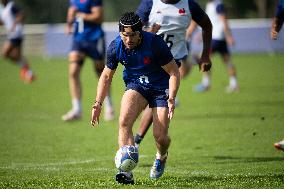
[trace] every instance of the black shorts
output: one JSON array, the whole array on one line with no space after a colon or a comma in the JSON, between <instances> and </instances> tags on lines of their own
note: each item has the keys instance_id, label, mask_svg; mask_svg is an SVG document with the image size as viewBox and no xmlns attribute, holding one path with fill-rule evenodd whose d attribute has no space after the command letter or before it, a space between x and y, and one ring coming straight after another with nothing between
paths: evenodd
<instances>
[{"instance_id":1,"label":"black shorts","mask_svg":"<svg viewBox=\"0 0 284 189\"><path fill-rule=\"evenodd\" d=\"M217 52L223 55L226 54L230 54L230 52L228 48L227 43L225 40L212 40L211 49L211 53L215 53Z\"/></svg>"}]
</instances>

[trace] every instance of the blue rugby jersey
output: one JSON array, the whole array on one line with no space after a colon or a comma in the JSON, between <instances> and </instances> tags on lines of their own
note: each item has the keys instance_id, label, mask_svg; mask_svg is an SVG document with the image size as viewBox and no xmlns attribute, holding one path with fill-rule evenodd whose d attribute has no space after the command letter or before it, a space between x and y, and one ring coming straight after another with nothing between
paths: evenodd
<instances>
[{"instance_id":1,"label":"blue rugby jersey","mask_svg":"<svg viewBox=\"0 0 284 189\"><path fill-rule=\"evenodd\" d=\"M151 89L164 90L169 88L169 75L164 70L161 66L168 64L173 58L169 48L162 38L157 35L147 32L141 31L142 38L141 43L134 49L130 50L126 48L123 42L119 36L114 40L110 44L107 51L107 61L106 66L112 70L116 69L119 63L124 64L123 78L125 83L133 82L147 88Z\"/></svg>"},{"instance_id":2,"label":"blue rugby jersey","mask_svg":"<svg viewBox=\"0 0 284 189\"><path fill-rule=\"evenodd\" d=\"M74 22L74 39L77 41L94 41L101 37L102 36L104 36L104 33L102 29L101 24L97 24L92 22L83 21L79 18L76 18ZM87 14L91 13L91 11L92 7L101 6L103 5L102 0L70 0L70 6L72 6L76 8L79 12L82 12Z\"/></svg>"},{"instance_id":3,"label":"blue rugby jersey","mask_svg":"<svg viewBox=\"0 0 284 189\"><path fill-rule=\"evenodd\" d=\"M279 18L284 19L284 0L280 0L277 8L276 15L275 16Z\"/></svg>"}]
</instances>

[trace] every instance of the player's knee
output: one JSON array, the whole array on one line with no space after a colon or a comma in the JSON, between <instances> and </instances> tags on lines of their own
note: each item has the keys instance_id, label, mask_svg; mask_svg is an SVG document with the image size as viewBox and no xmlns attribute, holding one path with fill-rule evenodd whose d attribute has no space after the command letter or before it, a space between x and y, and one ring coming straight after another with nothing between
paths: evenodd
<instances>
[{"instance_id":1,"label":"player's knee","mask_svg":"<svg viewBox=\"0 0 284 189\"><path fill-rule=\"evenodd\" d=\"M154 135L155 140L158 144L163 145L169 145L171 141L170 137L167 135Z\"/></svg>"},{"instance_id":2,"label":"player's knee","mask_svg":"<svg viewBox=\"0 0 284 189\"><path fill-rule=\"evenodd\" d=\"M3 51L2 50L1 55L4 59L8 59L9 57L9 53L5 51Z\"/></svg>"},{"instance_id":3,"label":"player's knee","mask_svg":"<svg viewBox=\"0 0 284 189\"><path fill-rule=\"evenodd\" d=\"M128 119L124 116L120 116L119 121L119 127L122 129L128 128L126 129L130 128L132 123L131 123L130 119Z\"/></svg>"},{"instance_id":4,"label":"player's knee","mask_svg":"<svg viewBox=\"0 0 284 189\"><path fill-rule=\"evenodd\" d=\"M77 66L72 67L74 66L70 65L69 72L69 78L74 79L78 79L80 75L80 69L78 68L74 68ZM72 63L75 64L77 63Z\"/></svg>"}]
</instances>

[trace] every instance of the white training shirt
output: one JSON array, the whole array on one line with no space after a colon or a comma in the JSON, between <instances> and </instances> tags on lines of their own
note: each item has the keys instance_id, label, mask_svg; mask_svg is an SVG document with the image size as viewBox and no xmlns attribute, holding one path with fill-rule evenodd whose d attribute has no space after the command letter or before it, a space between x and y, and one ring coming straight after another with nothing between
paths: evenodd
<instances>
[{"instance_id":1,"label":"white training shirt","mask_svg":"<svg viewBox=\"0 0 284 189\"><path fill-rule=\"evenodd\" d=\"M149 16L149 20L148 25L150 26L156 23L162 25L157 34L159 35L163 35L165 41L170 48L173 55L175 59L179 59L183 58L188 55L188 52L186 44L185 37L186 31L191 21L191 14L189 8L188 0L182 0L175 4L166 4L159 0L153 0L153 5Z\"/></svg>"},{"instance_id":2,"label":"white training shirt","mask_svg":"<svg viewBox=\"0 0 284 189\"><path fill-rule=\"evenodd\" d=\"M15 6L14 2L12 1L10 1L2 10L0 16L1 19L5 27L8 32L7 34L7 38L10 39L21 38L23 35L23 25L20 23L18 23L13 31L11 31L13 27L15 20L15 16L12 11L13 6Z\"/></svg>"},{"instance_id":3,"label":"white training shirt","mask_svg":"<svg viewBox=\"0 0 284 189\"><path fill-rule=\"evenodd\" d=\"M212 35L212 39L219 40L224 40L225 38L224 30L224 26L223 22L220 17L220 12L218 12L218 7L223 6L223 4L221 0L213 0L215 1L208 2L206 6L206 12L211 21L211 22L213 26Z\"/></svg>"}]
</instances>

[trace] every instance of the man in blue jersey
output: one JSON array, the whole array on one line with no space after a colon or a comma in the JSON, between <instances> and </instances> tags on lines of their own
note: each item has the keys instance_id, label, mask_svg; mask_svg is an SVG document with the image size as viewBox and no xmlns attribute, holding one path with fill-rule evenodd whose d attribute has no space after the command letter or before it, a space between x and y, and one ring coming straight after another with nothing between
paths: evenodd
<instances>
[{"instance_id":1,"label":"man in blue jersey","mask_svg":"<svg viewBox=\"0 0 284 189\"><path fill-rule=\"evenodd\" d=\"M206 5L206 11L213 25L212 38L211 54L218 53L220 54L224 64L226 66L229 77L229 84L226 89L227 92L230 93L239 91L239 86L237 80L236 68L232 62L231 54L229 50L228 45L233 46L235 43L234 39L230 30L225 7L222 0L209 0ZM202 79L201 84L197 85L195 89L198 92L204 92L209 90L211 86L211 77L210 72L204 73Z\"/></svg>"},{"instance_id":2,"label":"man in blue jersey","mask_svg":"<svg viewBox=\"0 0 284 189\"><path fill-rule=\"evenodd\" d=\"M70 6L68 10L67 21L67 33L73 33L73 41L70 54L69 52L69 82L70 92L72 100L72 109L66 114L62 116L62 121L70 121L75 120L81 118L82 111L81 104L82 90L81 88L80 75L84 60L86 56L90 57L93 61L94 70L99 77L104 67L105 49L104 33L101 26L103 21L103 5L102 0L70 0ZM110 96L109 90L108 93L105 105L105 120L110 120L114 119L114 112Z\"/></svg>"},{"instance_id":3,"label":"man in blue jersey","mask_svg":"<svg viewBox=\"0 0 284 189\"><path fill-rule=\"evenodd\" d=\"M271 30L270 35L273 40L276 40L281 29L284 21L284 0L280 0L278 6L277 5L277 10L272 22ZM284 140L281 141L276 143L275 142L274 146L276 149L283 150L284 152Z\"/></svg>"},{"instance_id":4,"label":"man in blue jersey","mask_svg":"<svg viewBox=\"0 0 284 189\"><path fill-rule=\"evenodd\" d=\"M27 83L31 83L35 78L34 74L30 68L28 61L23 55L22 50L22 46L24 38L23 30L24 14L22 10L11 0L1 0L1 3L3 6L0 12L0 25L4 24L5 27L7 31L7 39L4 43L2 50L2 56L16 63L17 64L21 67L20 73L20 77L23 81Z\"/></svg>"},{"instance_id":5,"label":"man in blue jersey","mask_svg":"<svg viewBox=\"0 0 284 189\"><path fill-rule=\"evenodd\" d=\"M148 32L142 31L142 23L138 15L132 12L128 12L123 14L119 21L119 30L120 34L116 39L112 41L107 51L107 64L99 80L95 102L92 109L92 114L91 123L94 125L99 122L99 118L101 110L102 103L110 86L111 81L119 63L124 66L123 77L126 87L124 94L121 101L121 106L119 122L119 134L118 139L119 147L127 145L134 146L134 139L132 130L134 122L142 111L148 104L153 110L153 132L156 143L157 151L155 161L150 173L150 178L159 178L163 174L168 153L168 149L170 144L170 139L168 133L168 129L170 120L173 116L175 107L174 101L177 94L180 82L180 76L178 67L168 47L161 37ZM119 171L115 178L119 183L130 184L134 184L132 172L123 172ZM204 65L203 69L208 69L208 65Z\"/></svg>"},{"instance_id":6,"label":"man in blue jersey","mask_svg":"<svg viewBox=\"0 0 284 189\"><path fill-rule=\"evenodd\" d=\"M155 1L151 0L142 0L136 12L140 17L145 26L146 30L151 32L156 33L161 36L170 48L175 60L181 64L179 68L180 74L182 78L185 77L189 70L188 69L187 59L188 53L186 35L186 30L191 28L188 26L192 24L192 20L198 25L202 28L203 34L203 49L201 58L199 62L203 64L204 63L210 63L209 53L210 49L211 40L212 32L212 26L210 20L206 14L194 0L159 0ZM145 110L141 119L141 123L137 133L135 137L135 141L136 145L139 145L152 123L152 111L148 106Z\"/></svg>"}]
</instances>

